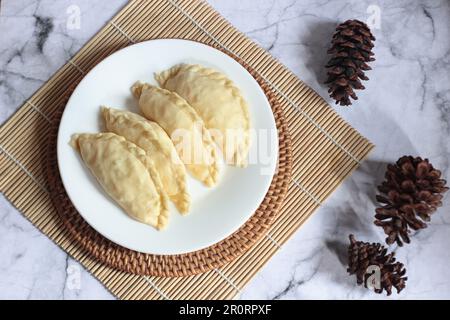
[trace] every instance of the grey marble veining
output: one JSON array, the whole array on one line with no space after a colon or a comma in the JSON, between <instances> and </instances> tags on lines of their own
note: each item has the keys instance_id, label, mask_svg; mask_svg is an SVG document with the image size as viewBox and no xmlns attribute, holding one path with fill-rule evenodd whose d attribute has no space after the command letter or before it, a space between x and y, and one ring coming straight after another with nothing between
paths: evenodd
<instances>
[{"instance_id":1,"label":"grey marble veining","mask_svg":"<svg viewBox=\"0 0 450 320\"><path fill-rule=\"evenodd\" d=\"M375 143L376 148L358 170L343 183L321 207L263 268L242 291L241 299L306 299L310 298L349 299L384 299L385 295L377 295L355 285L355 279L346 274L346 252L349 233L354 233L360 240L384 242L384 233L373 225L375 186L382 180L386 164L405 154L419 155L429 158L450 181L450 3L446 1L351 1L237 0L223 1L215 0L209 2L234 25L269 51L311 87L330 102L324 82L326 73L323 67L329 58L326 54L331 34L338 23L352 17L372 23L376 38L375 47L376 60L367 74L371 80L365 83L366 91L357 92L359 99L350 108L336 107L336 111L361 133ZM75 0L2 0L0 11L0 123L4 121L125 4L125 0L101 1ZM0 204L0 298L109 299L114 298L94 278L28 222L24 217L1 196ZM447 194L443 207L438 210L428 228L414 234L412 243L402 248L391 247L397 254L398 259L406 264L408 275L407 288L399 295L393 294L389 299L424 298L450 298L450 253L447 248L450 240L450 200ZM72 21L73 5L80 9L80 28Z\"/></svg>"}]
</instances>

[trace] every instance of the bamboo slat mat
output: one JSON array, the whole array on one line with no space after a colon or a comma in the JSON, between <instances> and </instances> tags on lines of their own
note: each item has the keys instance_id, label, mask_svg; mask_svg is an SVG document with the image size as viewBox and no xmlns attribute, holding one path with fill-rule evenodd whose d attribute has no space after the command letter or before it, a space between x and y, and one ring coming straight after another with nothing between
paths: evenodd
<instances>
[{"instance_id":1,"label":"bamboo slat mat","mask_svg":"<svg viewBox=\"0 0 450 320\"><path fill-rule=\"evenodd\" d=\"M122 299L222 299L235 297L252 277L330 194L360 163L374 146L341 119L325 101L268 53L237 30L205 2L197 0L132 0L89 42L17 111L15 115L0 128L0 191L36 226L62 248L79 261L115 295ZM277 95L289 125L292 142L293 161L292 180L279 216L266 235L241 257L219 269L215 269L200 275L178 278L147 277L124 273L110 268L94 260L73 241L59 219L50 199L46 177L46 146L52 117L61 107L65 94L73 83L77 83L89 70L111 53L130 44L154 38L176 38L191 39L219 47L243 60L262 77Z\"/></svg>"}]
</instances>

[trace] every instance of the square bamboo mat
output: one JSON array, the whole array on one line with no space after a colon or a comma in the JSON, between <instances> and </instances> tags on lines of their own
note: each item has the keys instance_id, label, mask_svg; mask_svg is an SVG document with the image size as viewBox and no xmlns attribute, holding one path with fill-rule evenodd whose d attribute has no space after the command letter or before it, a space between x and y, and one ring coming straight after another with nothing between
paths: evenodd
<instances>
[{"instance_id":1,"label":"square bamboo mat","mask_svg":"<svg viewBox=\"0 0 450 320\"><path fill-rule=\"evenodd\" d=\"M252 277L330 194L360 163L374 146L341 119L325 101L268 53L237 30L205 2L198 0L132 0L64 66L18 110L16 114L0 128L0 191L38 228L73 257L79 261L115 295L121 299L223 299L235 297ZM217 46L242 59L263 78L277 95L289 124L293 147L293 169L292 182L278 218L265 237L261 238L253 248L227 266L200 275L180 278L143 277L114 270L93 260L73 242L64 228L51 202L45 174L47 136L53 114L58 111L69 87L81 80L86 73L108 55L130 44L154 38L177 38L190 39Z\"/></svg>"}]
</instances>

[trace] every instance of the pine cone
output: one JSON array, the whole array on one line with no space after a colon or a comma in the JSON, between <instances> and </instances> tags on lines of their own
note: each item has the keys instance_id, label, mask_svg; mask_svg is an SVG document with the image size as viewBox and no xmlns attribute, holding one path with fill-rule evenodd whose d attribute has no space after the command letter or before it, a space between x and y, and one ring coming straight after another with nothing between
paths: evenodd
<instances>
[{"instance_id":1,"label":"pine cone","mask_svg":"<svg viewBox=\"0 0 450 320\"><path fill-rule=\"evenodd\" d=\"M408 234L410 232L408 228L415 230L426 228L431 216L442 203L443 194L449 189L446 185L446 181L441 178L441 172L433 168L428 159L422 159L421 157L403 156L397 161L395 165L388 165L384 180L378 189L382 194L376 197L379 202L385 205L376 209L375 224L383 228L388 237L386 239L386 244L391 244L395 242L400 246L410 242Z\"/></svg>"},{"instance_id":2,"label":"pine cone","mask_svg":"<svg viewBox=\"0 0 450 320\"><path fill-rule=\"evenodd\" d=\"M336 100L336 104L345 105L351 105L350 96L355 100L358 99L353 89L365 89L360 80L368 80L364 72L366 70L372 70L366 62L374 61L372 49L374 47L373 42L375 38L366 24L358 20L348 20L338 26L332 38L332 46L327 52L333 56L326 66L328 77L324 84L329 84L329 89L330 97Z\"/></svg>"},{"instance_id":3,"label":"pine cone","mask_svg":"<svg viewBox=\"0 0 450 320\"><path fill-rule=\"evenodd\" d=\"M356 274L358 286L364 284L364 287L368 288L368 281L372 274L368 267L373 266L372 268L379 268L379 283L375 283L374 290L377 293L381 293L386 290L388 297L392 292L392 287L396 288L397 292L398 293L406 287L407 276L405 278L406 270L401 262L396 262L395 253L386 254L387 250L385 247L378 243L369 243L356 240L354 236L349 235L350 243L348 250L348 262L349 266L347 270L351 275Z\"/></svg>"}]
</instances>

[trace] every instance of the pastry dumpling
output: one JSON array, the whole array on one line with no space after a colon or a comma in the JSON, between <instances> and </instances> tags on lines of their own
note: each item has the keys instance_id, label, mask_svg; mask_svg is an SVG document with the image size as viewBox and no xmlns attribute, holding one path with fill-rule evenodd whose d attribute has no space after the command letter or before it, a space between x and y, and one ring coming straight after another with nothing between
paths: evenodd
<instances>
[{"instance_id":1,"label":"pastry dumpling","mask_svg":"<svg viewBox=\"0 0 450 320\"><path fill-rule=\"evenodd\" d=\"M189 211L190 203L190 197L187 191L186 182L186 170L184 165L181 161L170 138L167 134L158 124L132 112L104 107L101 109L107 131L113 132L124 137L124 138L142 148L152 160L160 176L163 187L172 202L183 215Z\"/></svg>"},{"instance_id":2,"label":"pastry dumpling","mask_svg":"<svg viewBox=\"0 0 450 320\"><path fill-rule=\"evenodd\" d=\"M220 147L227 163L240 167L246 167L250 142L250 123L248 106L240 91L234 84L234 83L223 74L215 70L203 67L199 65L180 64L154 76L161 87L177 93L187 101L197 112L203 120L207 128L209 129L213 139Z\"/></svg>"},{"instance_id":3,"label":"pastry dumpling","mask_svg":"<svg viewBox=\"0 0 450 320\"><path fill-rule=\"evenodd\" d=\"M106 133L90 134L73 134L71 141L71 145L78 150L84 162L105 190L126 212L129 216L140 222L153 226L159 230L164 228L168 221L168 211L167 196L163 190L159 176L145 151L124 138L113 133Z\"/></svg>"},{"instance_id":4,"label":"pastry dumpling","mask_svg":"<svg viewBox=\"0 0 450 320\"><path fill-rule=\"evenodd\" d=\"M138 83L132 87L133 93L139 101L139 107L147 119L157 122L164 129L174 142L177 151L181 159L193 177L201 181L207 186L211 186L217 183L219 170L218 155L213 141L203 122L192 107L182 98L175 93L148 84Z\"/></svg>"}]
</instances>

